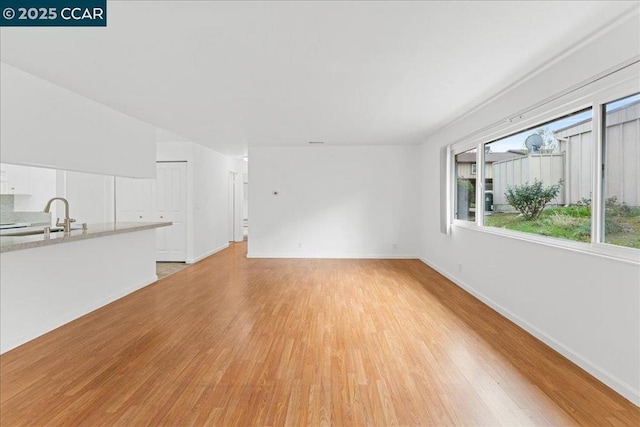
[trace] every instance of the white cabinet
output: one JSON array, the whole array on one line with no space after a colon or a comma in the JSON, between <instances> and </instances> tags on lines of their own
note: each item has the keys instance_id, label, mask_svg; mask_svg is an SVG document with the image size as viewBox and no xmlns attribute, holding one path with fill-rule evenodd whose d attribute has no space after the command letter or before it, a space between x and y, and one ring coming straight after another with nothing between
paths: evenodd
<instances>
[{"instance_id":1,"label":"white cabinet","mask_svg":"<svg viewBox=\"0 0 640 427\"><path fill-rule=\"evenodd\" d=\"M29 167L6 164L0 164L0 194L21 195L30 195L30 169Z\"/></svg>"},{"instance_id":2,"label":"white cabinet","mask_svg":"<svg viewBox=\"0 0 640 427\"><path fill-rule=\"evenodd\" d=\"M187 193L187 162L162 162L157 164L157 179L116 178L116 221L121 222L160 222L171 221L174 225L156 229L157 261L174 261L181 262L186 260L187 252L187 231L186 227Z\"/></svg>"},{"instance_id":3,"label":"white cabinet","mask_svg":"<svg viewBox=\"0 0 640 427\"><path fill-rule=\"evenodd\" d=\"M149 179L141 179L116 177L115 191L116 197L116 220L119 222L152 222L157 221L153 212L152 195L153 180Z\"/></svg>"}]
</instances>

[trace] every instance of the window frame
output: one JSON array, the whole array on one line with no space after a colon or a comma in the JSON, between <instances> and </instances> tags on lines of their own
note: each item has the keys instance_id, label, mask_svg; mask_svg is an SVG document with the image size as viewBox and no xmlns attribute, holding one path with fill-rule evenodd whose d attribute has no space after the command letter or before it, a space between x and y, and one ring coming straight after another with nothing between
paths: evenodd
<instances>
[{"instance_id":1,"label":"window frame","mask_svg":"<svg viewBox=\"0 0 640 427\"><path fill-rule=\"evenodd\" d=\"M450 179L453 190L451 194L451 218L457 221L463 222L468 224L476 222L466 219L459 219L455 217L458 215L457 196L457 185L458 179L456 163L456 155L461 154L473 149L473 147L460 150L450 150L451 155L450 164ZM479 178L476 173L476 196L473 201L477 200L477 183ZM476 217L477 215L477 202L476 204Z\"/></svg>"},{"instance_id":2,"label":"window frame","mask_svg":"<svg viewBox=\"0 0 640 427\"><path fill-rule=\"evenodd\" d=\"M450 228L459 227L575 251L593 254L635 264L640 264L640 249L615 245L604 242L604 192L603 185L604 112L606 104L640 92L640 83L637 78L638 62L629 70L621 69L603 78L550 100L524 113L515 115L470 137L464 138L450 145L449 171L455 171L455 155L476 148L476 164L482 165L476 171L476 206L482 206L485 184L484 145L585 109L591 109L592 117L592 172L591 239L590 243L574 241L488 226L484 226L484 209L476 209L475 221L459 220L450 215L449 220ZM454 196L456 189L456 178L452 173L449 177L449 192ZM453 213L454 207L449 205L449 211Z\"/></svg>"}]
</instances>

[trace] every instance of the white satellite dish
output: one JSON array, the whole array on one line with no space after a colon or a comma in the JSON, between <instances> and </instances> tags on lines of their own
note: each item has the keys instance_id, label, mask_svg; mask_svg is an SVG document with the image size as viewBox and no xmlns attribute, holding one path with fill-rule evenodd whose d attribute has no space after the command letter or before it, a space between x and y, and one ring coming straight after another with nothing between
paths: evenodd
<instances>
[{"instance_id":1,"label":"white satellite dish","mask_svg":"<svg viewBox=\"0 0 640 427\"><path fill-rule=\"evenodd\" d=\"M526 138L525 142L525 146L526 146L530 153L538 153L543 144L543 140L540 134L535 133Z\"/></svg>"}]
</instances>

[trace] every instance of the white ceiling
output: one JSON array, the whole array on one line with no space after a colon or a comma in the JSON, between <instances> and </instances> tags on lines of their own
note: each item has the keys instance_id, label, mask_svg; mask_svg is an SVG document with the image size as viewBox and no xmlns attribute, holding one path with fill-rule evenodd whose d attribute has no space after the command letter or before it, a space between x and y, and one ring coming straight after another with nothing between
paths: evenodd
<instances>
[{"instance_id":1,"label":"white ceiling","mask_svg":"<svg viewBox=\"0 0 640 427\"><path fill-rule=\"evenodd\" d=\"M1 60L113 108L198 143L231 155L242 155L247 146L272 145L307 145L308 141L324 141L328 144L416 144L429 134L527 74L629 10L638 7L638 2L503 2L308 2L108 1L107 28L1 28Z\"/></svg>"}]
</instances>

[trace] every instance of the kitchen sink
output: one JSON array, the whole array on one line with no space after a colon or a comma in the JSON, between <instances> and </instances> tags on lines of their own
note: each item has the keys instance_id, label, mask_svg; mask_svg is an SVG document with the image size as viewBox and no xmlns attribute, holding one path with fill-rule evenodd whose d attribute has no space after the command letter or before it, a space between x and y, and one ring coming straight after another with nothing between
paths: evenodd
<instances>
[{"instance_id":1,"label":"kitchen sink","mask_svg":"<svg viewBox=\"0 0 640 427\"><path fill-rule=\"evenodd\" d=\"M33 229L29 230L17 231L6 233L1 233L0 236L5 237L3 236L14 237L27 236L44 234L44 228L39 229ZM64 228L60 227L55 227L50 229L50 232L53 233L62 232Z\"/></svg>"}]
</instances>

